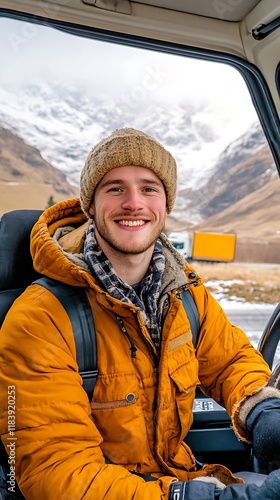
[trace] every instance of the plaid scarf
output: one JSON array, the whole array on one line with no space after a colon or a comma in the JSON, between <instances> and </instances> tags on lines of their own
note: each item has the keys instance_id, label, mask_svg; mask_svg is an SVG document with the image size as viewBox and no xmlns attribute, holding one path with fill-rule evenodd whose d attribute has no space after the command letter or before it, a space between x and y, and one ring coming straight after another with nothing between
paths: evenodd
<instances>
[{"instance_id":1,"label":"plaid scarf","mask_svg":"<svg viewBox=\"0 0 280 500\"><path fill-rule=\"evenodd\" d=\"M92 221L87 230L84 246L84 253L85 259L90 271L97 279L102 289L108 293L113 297L127 303L130 303L138 307L141 311L147 328L156 347L159 347L161 330L162 314L158 309L158 302L160 295L161 282L165 264L165 258L162 251L162 244L159 239L156 241L152 258L148 270L146 274L137 287L138 294L134 288L120 279L116 274L111 264L96 242L94 231L94 222Z\"/></svg>"}]
</instances>

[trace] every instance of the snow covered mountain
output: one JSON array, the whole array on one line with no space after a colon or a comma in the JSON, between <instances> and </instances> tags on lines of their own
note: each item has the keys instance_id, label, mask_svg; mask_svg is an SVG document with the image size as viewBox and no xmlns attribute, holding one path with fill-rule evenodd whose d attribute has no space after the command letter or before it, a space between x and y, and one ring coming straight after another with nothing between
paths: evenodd
<instances>
[{"instance_id":1,"label":"snow covered mountain","mask_svg":"<svg viewBox=\"0 0 280 500\"><path fill-rule=\"evenodd\" d=\"M200 213L203 219L204 219L224 210L249 194L256 191L277 176L277 172L275 167L273 158L262 130L259 124L254 124L249 131L227 146L218 159L208 178L207 184L201 187L198 192L192 194L192 200L199 199Z\"/></svg>"},{"instance_id":2,"label":"snow covered mountain","mask_svg":"<svg viewBox=\"0 0 280 500\"><path fill-rule=\"evenodd\" d=\"M222 210L247 194L268 182L276 171L271 165L272 161L268 156L265 161L256 159L259 151L266 147L266 140L259 124L252 126L248 132L231 141L223 129L223 122L218 120L214 114L210 115L205 104L197 105L191 104L173 105L157 102L144 109L140 106L131 106L124 96L118 101L89 95L80 87L64 84L46 84L27 86L17 93L0 87L0 125L10 130L29 144L38 149L45 160L63 172L72 185L78 186L80 173L89 150L101 139L116 128L127 126L138 128L149 133L165 145L174 155L178 164L178 196L173 214L175 218L182 218L194 224ZM253 156L255 161L245 168L246 178L238 166L242 165Z\"/></svg>"},{"instance_id":3,"label":"snow covered mountain","mask_svg":"<svg viewBox=\"0 0 280 500\"><path fill-rule=\"evenodd\" d=\"M89 151L102 137L107 135L116 128L131 126L146 131L163 143L174 155L178 163L179 177L179 189L196 187L205 181L205 173L213 166L218 155L227 146L228 141L223 135L223 125L209 115L204 105L196 106L188 103L181 106L162 103L155 103L144 109L139 106L132 106L123 98L118 101L95 97L93 98L81 88L63 84L47 84L23 87L20 93L14 93L8 89L0 88L0 124L13 132L40 151L44 159L64 172L71 183L78 184L80 172Z\"/></svg>"}]
</instances>

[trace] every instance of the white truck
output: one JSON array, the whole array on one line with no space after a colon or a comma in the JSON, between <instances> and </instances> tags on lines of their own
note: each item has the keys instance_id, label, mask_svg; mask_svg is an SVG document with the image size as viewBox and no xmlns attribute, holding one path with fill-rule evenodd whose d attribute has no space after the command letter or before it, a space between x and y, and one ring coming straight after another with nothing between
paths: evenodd
<instances>
[{"instance_id":1,"label":"white truck","mask_svg":"<svg viewBox=\"0 0 280 500\"><path fill-rule=\"evenodd\" d=\"M181 231L183 232L173 232L168 235L168 238L171 243L186 260L191 258L192 256L193 237L191 232Z\"/></svg>"}]
</instances>

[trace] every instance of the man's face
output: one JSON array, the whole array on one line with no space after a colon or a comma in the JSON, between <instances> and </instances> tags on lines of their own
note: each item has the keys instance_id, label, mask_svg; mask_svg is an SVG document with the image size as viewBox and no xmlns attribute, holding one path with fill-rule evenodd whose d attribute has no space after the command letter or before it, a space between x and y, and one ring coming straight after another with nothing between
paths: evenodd
<instances>
[{"instance_id":1,"label":"man's face","mask_svg":"<svg viewBox=\"0 0 280 500\"><path fill-rule=\"evenodd\" d=\"M93 203L89 211L94 217L96 228L95 232L98 244L105 253L108 246L115 251L125 254L138 254L143 253L153 245L163 230L166 214L166 196L163 184L153 171L146 168L135 166L126 166L113 169L105 175L96 188Z\"/></svg>"}]
</instances>

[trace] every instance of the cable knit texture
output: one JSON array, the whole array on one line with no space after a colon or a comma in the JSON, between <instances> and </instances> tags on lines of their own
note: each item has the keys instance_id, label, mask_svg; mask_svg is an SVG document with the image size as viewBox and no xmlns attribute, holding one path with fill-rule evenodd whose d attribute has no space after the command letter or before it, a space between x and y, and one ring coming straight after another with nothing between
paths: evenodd
<instances>
[{"instance_id":1,"label":"cable knit texture","mask_svg":"<svg viewBox=\"0 0 280 500\"><path fill-rule=\"evenodd\" d=\"M80 185L80 196L82 209L89 218L89 210L95 189L99 182L108 172L117 167L130 166L138 166L147 168L151 170L157 175L164 185L167 199L167 210L170 214L175 201L177 181L177 168L175 159L161 144L144 132L129 128L115 130L109 137L102 140L90 151L81 174Z\"/></svg>"}]
</instances>

